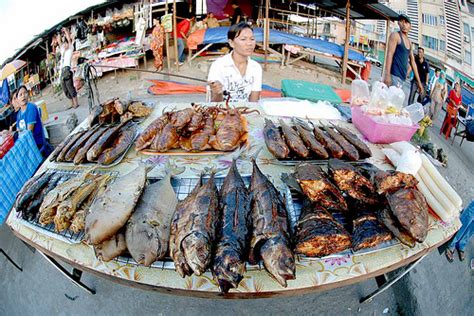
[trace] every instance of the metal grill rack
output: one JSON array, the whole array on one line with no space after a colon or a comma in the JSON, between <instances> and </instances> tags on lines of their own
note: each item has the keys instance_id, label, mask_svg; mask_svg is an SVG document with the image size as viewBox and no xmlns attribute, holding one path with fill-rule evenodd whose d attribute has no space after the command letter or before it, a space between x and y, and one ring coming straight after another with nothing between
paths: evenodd
<instances>
[{"instance_id":1,"label":"metal grill rack","mask_svg":"<svg viewBox=\"0 0 474 316\"><path fill-rule=\"evenodd\" d=\"M321 166L327 166L327 165L329 161L328 159L315 159L311 157L306 159L300 158L284 158L286 159L277 158L277 161L283 165L288 166L295 166L300 163L308 163ZM350 164L353 165L357 165L365 162L365 160L352 161L348 161L344 160L345 162Z\"/></svg>"},{"instance_id":2,"label":"metal grill rack","mask_svg":"<svg viewBox=\"0 0 474 316\"><path fill-rule=\"evenodd\" d=\"M79 243L83 240L85 233L86 232L82 231L75 233L71 230L67 229L61 232L56 232L54 223L51 223L45 226L39 223L38 217L31 221L26 220L22 218L20 213L17 211L16 217L26 223L29 226L37 230L40 230L44 232L48 235L61 240L72 244ZM67 180L72 178L76 176L80 176L84 172L77 170L53 169L49 169L46 173L50 173L55 172L55 174L59 174L61 176L66 176ZM97 174L102 174L107 173L99 170L95 170L90 173ZM117 172L108 173L115 177L119 174Z\"/></svg>"}]
</instances>

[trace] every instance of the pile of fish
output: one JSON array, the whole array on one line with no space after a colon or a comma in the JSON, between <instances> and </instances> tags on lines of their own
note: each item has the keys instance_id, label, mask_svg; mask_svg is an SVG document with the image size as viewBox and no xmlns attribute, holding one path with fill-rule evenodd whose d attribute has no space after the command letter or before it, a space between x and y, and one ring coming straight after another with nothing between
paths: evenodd
<instances>
[{"instance_id":1,"label":"pile of fish","mask_svg":"<svg viewBox=\"0 0 474 316\"><path fill-rule=\"evenodd\" d=\"M89 116L89 126L92 127L96 125L115 124L132 119L139 118L144 118L150 115L153 109L145 105L139 101L125 101L118 98L113 98L108 100L102 104L93 108Z\"/></svg>"},{"instance_id":2,"label":"pile of fish","mask_svg":"<svg viewBox=\"0 0 474 316\"><path fill-rule=\"evenodd\" d=\"M370 164L366 164L356 167L338 159L329 159L328 172L324 172L320 167L306 163L300 163L295 167L295 171L290 179L296 180L297 188L293 182L292 186L302 193L304 197L302 212L296 227L296 253L314 257L320 257L339 252L351 248L355 251L374 247L384 242L392 239L392 234L404 244L414 248L416 242L424 242L428 231L428 207L423 195L416 188L417 180L411 175L395 171L383 171ZM341 213L352 225L343 226L334 218L333 213Z\"/></svg>"},{"instance_id":3,"label":"pile of fish","mask_svg":"<svg viewBox=\"0 0 474 316\"><path fill-rule=\"evenodd\" d=\"M279 126L269 119L265 119L264 132L264 137L267 148L277 159L287 159L291 158L306 159L311 158L322 159L335 158L355 161L369 157L372 155L369 147L354 134L345 128L338 126L320 128L309 121L309 125L298 119L292 119L293 126L289 126L286 122L281 119L279 121Z\"/></svg>"},{"instance_id":4,"label":"pile of fish","mask_svg":"<svg viewBox=\"0 0 474 316\"><path fill-rule=\"evenodd\" d=\"M246 121L242 114L253 112L245 108L239 108L203 107L193 104L192 107L177 111L171 111L163 113L160 117L156 119L140 134L135 143L137 151L148 149L157 152L167 152L173 149L179 149L189 152L200 152L211 149L222 151L233 151L247 140L247 130Z\"/></svg>"},{"instance_id":5,"label":"pile of fish","mask_svg":"<svg viewBox=\"0 0 474 316\"><path fill-rule=\"evenodd\" d=\"M136 135L137 126L134 124L125 121L115 126L107 126L97 125L86 130L82 130L68 136L62 143L58 145L50 156L49 160L59 162L73 162L77 165L87 161L90 162L96 162L103 165L109 165L124 154L126 150L130 147Z\"/></svg>"},{"instance_id":6,"label":"pile of fish","mask_svg":"<svg viewBox=\"0 0 474 316\"><path fill-rule=\"evenodd\" d=\"M54 223L55 229L58 233L70 228L76 234L84 229L86 215L93 200L103 189L111 177L108 175L98 175L87 172L79 176L52 172L45 172L29 180L24 186L18 195L15 205L16 210L20 213L23 219L32 222L38 222L44 226Z\"/></svg>"}]
</instances>

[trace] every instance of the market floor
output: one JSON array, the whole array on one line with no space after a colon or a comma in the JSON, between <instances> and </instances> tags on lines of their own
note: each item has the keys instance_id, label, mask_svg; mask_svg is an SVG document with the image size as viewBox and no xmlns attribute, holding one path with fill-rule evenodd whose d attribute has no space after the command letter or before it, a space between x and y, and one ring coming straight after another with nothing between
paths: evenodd
<instances>
[{"instance_id":1,"label":"market floor","mask_svg":"<svg viewBox=\"0 0 474 316\"><path fill-rule=\"evenodd\" d=\"M426 257L417 267L394 286L376 297L371 303L359 304L359 299L375 290L377 286L375 279L321 293L315 293L300 296L249 300L215 300L176 296L131 288L85 273L81 279L98 293L94 295L88 294L74 285L62 275L37 252L33 252L10 232L5 224L0 229L0 247L22 266L23 272L19 271L0 253L0 315L51 314L90 315L96 313L122 315L140 314L147 315L220 315L224 314L247 315L267 314L274 315L292 314L346 315L350 314L373 315L469 315L474 308L472 292L473 277L467 261L473 256L473 240L468 248L466 261L449 263L443 254L435 251ZM440 170L459 193L465 205L474 198L473 177L474 144L466 142L460 147L457 142L453 145L438 136L440 122L436 121L431 134L434 142L448 152L449 160L448 166ZM112 96L125 97L130 89L136 97L146 96L147 83L143 80L120 73L116 79L108 76L98 81L102 99ZM64 119L73 112L82 120L87 116L87 100L84 95L80 97L81 107L76 111L64 111L64 102L68 101L47 91L43 97L47 99L48 109L53 117L58 115L58 120ZM204 102L204 96L189 95L185 96L171 96L156 98L160 102ZM286 69L284 77L297 77L299 69ZM374 66L373 79L380 75L380 71ZM184 74L190 74L195 70L183 68Z\"/></svg>"}]
</instances>

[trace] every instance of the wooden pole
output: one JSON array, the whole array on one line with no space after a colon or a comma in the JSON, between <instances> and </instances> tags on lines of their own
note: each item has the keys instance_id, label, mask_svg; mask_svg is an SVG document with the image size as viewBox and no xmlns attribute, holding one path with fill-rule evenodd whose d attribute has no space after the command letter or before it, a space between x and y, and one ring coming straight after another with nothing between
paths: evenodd
<instances>
[{"instance_id":1,"label":"wooden pole","mask_svg":"<svg viewBox=\"0 0 474 316\"><path fill-rule=\"evenodd\" d=\"M267 70L267 61L268 55L267 57L268 52L269 34L269 0L266 0L265 11L265 16L264 35L264 48L265 52L264 61L264 70Z\"/></svg>"},{"instance_id":2,"label":"wooden pole","mask_svg":"<svg viewBox=\"0 0 474 316\"><path fill-rule=\"evenodd\" d=\"M176 63L176 70L179 71L179 64L178 47L177 38L176 11L176 0L173 0L173 22L174 40L174 47Z\"/></svg>"},{"instance_id":3,"label":"wooden pole","mask_svg":"<svg viewBox=\"0 0 474 316\"><path fill-rule=\"evenodd\" d=\"M166 56L167 54L167 71L169 74L170 70L170 62L171 64L170 57L169 40L169 34L167 31L165 34ZM165 3L165 15L169 14L168 13L168 3Z\"/></svg>"},{"instance_id":4,"label":"wooden pole","mask_svg":"<svg viewBox=\"0 0 474 316\"><path fill-rule=\"evenodd\" d=\"M347 68L348 56L349 46L350 26L350 0L347 0L346 7L346 21L345 32L346 32L344 48L343 62L342 77L342 83L346 83Z\"/></svg>"},{"instance_id":5,"label":"wooden pole","mask_svg":"<svg viewBox=\"0 0 474 316\"><path fill-rule=\"evenodd\" d=\"M387 58L388 51L388 47L390 32L390 20L387 19L386 22L386 39L385 46L384 59L382 67L382 79L384 75L385 65Z\"/></svg>"}]
</instances>

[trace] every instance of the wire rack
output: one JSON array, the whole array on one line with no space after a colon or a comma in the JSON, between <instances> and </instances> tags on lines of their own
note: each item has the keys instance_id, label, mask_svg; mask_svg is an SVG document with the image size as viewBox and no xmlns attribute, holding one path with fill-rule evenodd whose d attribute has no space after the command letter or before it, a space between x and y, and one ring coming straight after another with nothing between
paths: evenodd
<instances>
[{"instance_id":1,"label":"wire rack","mask_svg":"<svg viewBox=\"0 0 474 316\"><path fill-rule=\"evenodd\" d=\"M51 223L47 225L43 225L39 223L39 219L37 215L34 220L27 220L23 219L20 212L16 213L17 218L21 220L28 226L36 230L39 230L47 235L60 240L72 244L80 243L84 238L85 232L83 230L77 233L75 233L71 230L69 228L60 232L56 231L54 223ZM62 178L66 181L74 177L81 175L84 171L75 170L53 169L49 169L44 173L54 173L58 176ZM96 170L95 170L90 173L95 174L103 174L107 172ZM107 173L110 174L113 176L117 176L117 172ZM45 195L48 193L46 191Z\"/></svg>"}]
</instances>

